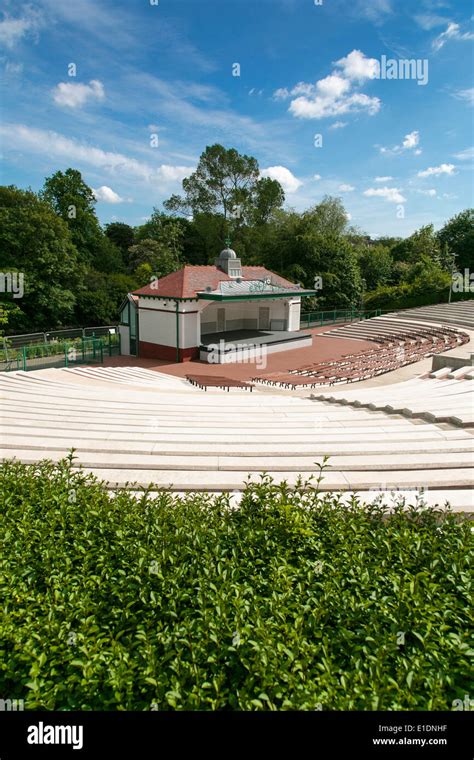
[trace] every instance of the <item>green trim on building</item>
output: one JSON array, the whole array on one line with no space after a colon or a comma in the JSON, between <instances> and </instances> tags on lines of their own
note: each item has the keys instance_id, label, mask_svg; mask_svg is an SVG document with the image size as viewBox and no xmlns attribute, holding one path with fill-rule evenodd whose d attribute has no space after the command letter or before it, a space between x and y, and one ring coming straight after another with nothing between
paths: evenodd
<instances>
[{"instance_id":1,"label":"green trim on building","mask_svg":"<svg viewBox=\"0 0 474 760\"><path fill-rule=\"evenodd\" d=\"M196 302L200 300L219 301L243 301L258 300L264 298L308 297L318 295L318 291L312 290L306 290L296 291L275 292L267 292L238 295L234 296L215 293L199 292L196 297L190 298L183 298L172 296L167 297L162 295L139 295L139 299L156 299L173 302Z\"/></svg>"},{"instance_id":2,"label":"green trim on building","mask_svg":"<svg viewBox=\"0 0 474 760\"><path fill-rule=\"evenodd\" d=\"M176 300L176 363L180 363L180 342L179 321L179 302L180 301Z\"/></svg>"},{"instance_id":3,"label":"green trim on building","mask_svg":"<svg viewBox=\"0 0 474 760\"><path fill-rule=\"evenodd\" d=\"M214 293L198 293L198 300L221 301L231 302L236 301L247 301L258 300L266 298L271 298L308 297L317 295L317 291L288 291L284 292L279 292L275 293L269 292L250 294L237 295L233 296Z\"/></svg>"}]
</instances>

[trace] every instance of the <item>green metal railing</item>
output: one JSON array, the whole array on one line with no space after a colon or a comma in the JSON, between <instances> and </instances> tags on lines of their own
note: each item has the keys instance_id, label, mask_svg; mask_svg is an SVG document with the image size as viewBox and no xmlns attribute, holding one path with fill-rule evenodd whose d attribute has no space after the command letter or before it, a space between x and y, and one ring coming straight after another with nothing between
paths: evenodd
<instances>
[{"instance_id":1,"label":"green metal railing","mask_svg":"<svg viewBox=\"0 0 474 760\"><path fill-rule=\"evenodd\" d=\"M301 328L306 328L328 324L343 323L362 320L380 316L381 310L377 309L373 310L360 310L352 308L353 309L338 309L315 312L310 312L301 314L300 323Z\"/></svg>"},{"instance_id":2,"label":"green metal railing","mask_svg":"<svg viewBox=\"0 0 474 760\"><path fill-rule=\"evenodd\" d=\"M51 330L47 332L7 335L0 337L0 348L20 348L23 346L29 346L42 344L45 345L54 342L59 343L93 337L100 338L106 341L111 332L118 333L118 325L111 325L109 326L102 326L82 328L75 328L56 330Z\"/></svg>"},{"instance_id":3,"label":"green metal railing","mask_svg":"<svg viewBox=\"0 0 474 760\"><path fill-rule=\"evenodd\" d=\"M102 364L104 359L104 352L111 356L116 353L120 354L120 340L112 341L113 336L109 335L102 338L83 338L78 341L65 341L60 343L54 342L44 344L26 345L16 349L6 348L0 350L0 371L11 371L18 370L29 371L48 368L73 366L83 364Z\"/></svg>"}]
</instances>

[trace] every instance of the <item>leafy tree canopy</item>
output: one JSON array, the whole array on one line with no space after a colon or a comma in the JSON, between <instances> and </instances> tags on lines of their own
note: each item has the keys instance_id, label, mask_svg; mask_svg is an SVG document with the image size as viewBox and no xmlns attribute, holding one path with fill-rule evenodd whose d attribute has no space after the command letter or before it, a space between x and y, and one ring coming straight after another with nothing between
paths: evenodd
<instances>
[{"instance_id":1,"label":"leafy tree canopy","mask_svg":"<svg viewBox=\"0 0 474 760\"><path fill-rule=\"evenodd\" d=\"M69 168L64 172L59 171L45 180L42 197L49 202L57 214L68 224L73 242L81 253L92 259L94 254L94 249L102 233L94 208L96 201L92 189L83 181L81 173L77 170Z\"/></svg>"},{"instance_id":2,"label":"leafy tree canopy","mask_svg":"<svg viewBox=\"0 0 474 760\"><path fill-rule=\"evenodd\" d=\"M460 272L467 268L474 271L474 209L466 209L448 221L438 233L438 239L440 244L443 248L447 246L447 253L455 256L454 263L455 266Z\"/></svg>"},{"instance_id":3,"label":"leafy tree canopy","mask_svg":"<svg viewBox=\"0 0 474 760\"><path fill-rule=\"evenodd\" d=\"M145 264L150 266L153 276L162 277L178 269L180 265L179 259L177 258L175 253L166 243L151 239L146 239L140 241L129 249L129 270L136 273L137 269ZM140 269L141 274L146 270Z\"/></svg>"},{"instance_id":4,"label":"leafy tree canopy","mask_svg":"<svg viewBox=\"0 0 474 760\"><path fill-rule=\"evenodd\" d=\"M10 330L23 329L28 325L40 329L67 323L73 315L77 291L84 279L84 268L81 264L76 246L72 242L69 227L55 212L49 202L30 191L26 191L11 187L0 187L0 263L2 271L15 270L24 274L24 297L13 302L16 308L12 310L9 325ZM12 297L7 294L1 299L11 302Z\"/></svg>"},{"instance_id":5,"label":"leafy tree canopy","mask_svg":"<svg viewBox=\"0 0 474 760\"><path fill-rule=\"evenodd\" d=\"M241 154L235 149L226 149L220 144L207 147L201 156L196 170L190 177L183 179L184 196L173 195L164 205L167 211L191 214L220 214L225 222L223 229L224 235L245 223L264 223L268 221L275 210L281 206L284 200L284 192L279 183L269 178L261 178L256 158Z\"/></svg>"}]
</instances>

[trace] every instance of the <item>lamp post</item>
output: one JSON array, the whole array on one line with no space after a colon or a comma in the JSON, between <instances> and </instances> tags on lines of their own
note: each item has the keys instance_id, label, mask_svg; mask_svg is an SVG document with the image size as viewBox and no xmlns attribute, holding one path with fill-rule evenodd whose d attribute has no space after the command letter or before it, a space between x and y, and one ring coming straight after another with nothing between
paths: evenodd
<instances>
[{"instance_id":1,"label":"lamp post","mask_svg":"<svg viewBox=\"0 0 474 760\"><path fill-rule=\"evenodd\" d=\"M456 259L457 255L454 251L451 255L451 267L450 276L449 291L448 304L452 303L451 302L452 293L453 275L455 271L456 265ZM447 255L448 252L448 247L446 242L446 247L445 251Z\"/></svg>"},{"instance_id":2,"label":"lamp post","mask_svg":"<svg viewBox=\"0 0 474 760\"><path fill-rule=\"evenodd\" d=\"M363 277L361 280L361 296L360 307L360 311L363 312L364 308L364 298L366 290L367 285L366 281Z\"/></svg>"}]
</instances>

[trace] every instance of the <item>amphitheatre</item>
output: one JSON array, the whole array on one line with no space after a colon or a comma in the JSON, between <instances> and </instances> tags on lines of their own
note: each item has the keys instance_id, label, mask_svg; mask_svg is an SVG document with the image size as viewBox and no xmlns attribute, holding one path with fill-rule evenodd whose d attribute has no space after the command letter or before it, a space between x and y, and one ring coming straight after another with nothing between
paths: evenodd
<instances>
[{"instance_id":1,"label":"amphitheatre","mask_svg":"<svg viewBox=\"0 0 474 760\"><path fill-rule=\"evenodd\" d=\"M215 364L149 359L122 356L107 358L104 364L0 373L0 394L3 411L1 457L31 463L44 459L60 460L74 447L77 464L107 482L110 490L125 486L131 490L168 488L176 492L235 492L236 500L246 481L258 479L263 471L288 484L314 476L327 457L320 489L327 491L357 492L365 502L377 497L389 503L395 494L413 499L415 492L429 505L449 503L454 511L473 512L474 352L474 300L405 310L347 324L312 327L313 346L269 355L265 369L253 363Z\"/></svg>"}]
</instances>

